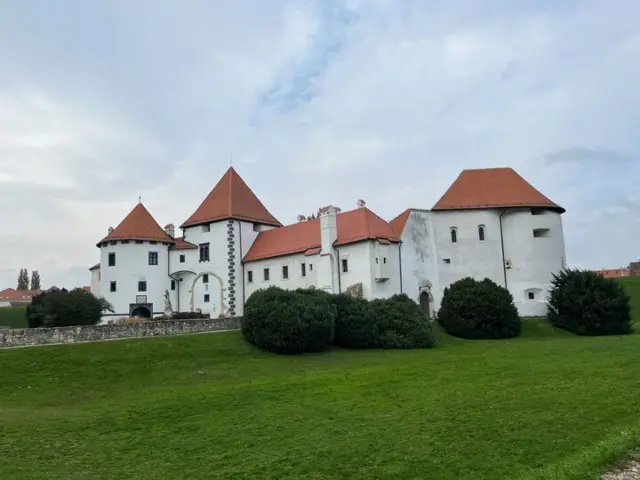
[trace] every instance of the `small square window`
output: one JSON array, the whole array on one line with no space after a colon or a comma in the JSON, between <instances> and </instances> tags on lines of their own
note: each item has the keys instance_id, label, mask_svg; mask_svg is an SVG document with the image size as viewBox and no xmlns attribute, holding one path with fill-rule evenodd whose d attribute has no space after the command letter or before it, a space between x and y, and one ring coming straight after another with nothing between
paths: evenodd
<instances>
[{"instance_id":1,"label":"small square window","mask_svg":"<svg viewBox=\"0 0 640 480\"><path fill-rule=\"evenodd\" d=\"M143 292L147 291L147 282L145 281L139 281L138 284L138 290L139 292Z\"/></svg>"},{"instance_id":2,"label":"small square window","mask_svg":"<svg viewBox=\"0 0 640 480\"><path fill-rule=\"evenodd\" d=\"M185 263L185 255L183 254L182 253L179 257L179 262L181 263Z\"/></svg>"},{"instance_id":3,"label":"small square window","mask_svg":"<svg viewBox=\"0 0 640 480\"><path fill-rule=\"evenodd\" d=\"M110 292L116 292L116 283L115 281L111 281L110 284Z\"/></svg>"},{"instance_id":4,"label":"small square window","mask_svg":"<svg viewBox=\"0 0 640 480\"><path fill-rule=\"evenodd\" d=\"M148 261L149 265L156 266L158 265L158 252L149 252L148 259Z\"/></svg>"},{"instance_id":5,"label":"small square window","mask_svg":"<svg viewBox=\"0 0 640 480\"><path fill-rule=\"evenodd\" d=\"M253 273L252 271L248 271L247 274L247 281L248 283L252 283L253 281Z\"/></svg>"},{"instance_id":6,"label":"small square window","mask_svg":"<svg viewBox=\"0 0 640 480\"><path fill-rule=\"evenodd\" d=\"M210 294L204 294L204 301L205 303L209 303L210 301Z\"/></svg>"},{"instance_id":7,"label":"small square window","mask_svg":"<svg viewBox=\"0 0 640 480\"><path fill-rule=\"evenodd\" d=\"M263 270L263 273L264 281L269 281L270 276L268 267Z\"/></svg>"},{"instance_id":8,"label":"small square window","mask_svg":"<svg viewBox=\"0 0 640 480\"><path fill-rule=\"evenodd\" d=\"M202 232L210 232L210 224L205 224L207 225L202 225Z\"/></svg>"},{"instance_id":9,"label":"small square window","mask_svg":"<svg viewBox=\"0 0 640 480\"><path fill-rule=\"evenodd\" d=\"M143 241L141 240L135 240L135 243L138 244L143 244Z\"/></svg>"},{"instance_id":10,"label":"small square window","mask_svg":"<svg viewBox=\"0 0 640 480\"><path fill-rule=\"evenodd\" d=\"M202 279L203 283L209 283L209 278L208 274L203 274Z\"/></svg>"},{"instance_id":11,"label":"small square window","mask_svg":"<svg viewBox=\"0 0 640 480\"><path fill-rule=\"evenodd\" d=\"M157 244L157 241L149 241L149 243L154 245Z\"/></svg>"},{"instance_id":12,"label":"small square window","mask_svg":"<svg viewBox=\"0 0 640 480\"><path fill-rule=\"evenodd\" d=\"M451 262L452 261L448 258L444 258L443 261L446 264L450 264Z\"/></svg>"},{"instance_id":13,"label":"small square window","mask_svg":"<svg viewBox=\"0 0 640 480\"><path fill-rule=\"evenodd\" d=\"M348 260L346 259L342 259L342 271L343 273L347 273L348 271Z\"/></svg>"},{"instance_id":14,"label":"small square window","mask_svg":"<svg viewBox=\"0 0 640 480\"><path fill-rule=\"evenodd\" d=\"M533 300L535 299L535 295L534 292L528 292L528 296L529 300Z\"/></svg>"},{"instance_id":15,"label":"small square window","mask_svg":"<svg viewBox=\"0 0 640 480\"><path fill-rule=\"evenodd\" d=\"M115 266L116 264L116 256L115 252L112 252L108 254L108 266Z\"/></svg>"},{"instance_id":16,"label":"small square window","mask_svg":"<svg viewBox=\"0 0 640 480\"><path fill-rule=\"evenodd\" d=\"M288 279L289 276L288 271L288 266L282 266L282 278L284 279Z\"/></svg>"}]
</instances>

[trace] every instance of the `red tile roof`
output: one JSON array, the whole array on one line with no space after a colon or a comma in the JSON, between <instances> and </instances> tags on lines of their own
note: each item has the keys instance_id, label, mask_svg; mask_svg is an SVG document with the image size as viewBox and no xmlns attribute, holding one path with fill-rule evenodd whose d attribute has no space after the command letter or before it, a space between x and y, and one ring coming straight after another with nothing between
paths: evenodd
<instances>
[{"instance_id":1,"label":"red tile roof","mask_svg":"<svg viewBox=\"0 0 640 480\"><path fill-rule=\"evenodd\" d=\"M401 237L405 226L411 213L411 209L407 209L389 222L390 225L399 237Z\"/></svg>"},{"instance_id":2,"label":"red tile roof","mask_svg":"<svg viewBox=\"0 0 640 480\"><path fill-rule=\"evenodd\" d=\"M308 255L319 253L321 245L320 219L314 219L261 232L244 258L245 262L297 253L304 253ZM344 245L370 239L381 239L393 242L400 242L399 237L389 224L367 208L358 209L337 214L337 239L334 243L334 246Z\"/></svg>"},{"instance_id":3,"label":"red tile roof","mask_svg":"<svg viewBox=\"0 0 640 480\"><path fill-rule=\"evenodd\" d=\"M170 247L171 250L177 250L196 249L199 247L198 246L183 239L185 238L182 237L179 237L175 238L175 244Z\"/></svg>"},{"instance_id":4,"label":"red tile roof","mask_svg":"<svg viewBox=\"0 0 640 480\"><path fill-rule=\"evenodd\" d=\"M281 226L280 222L269 212L234 169L230 167L193 214L182 224L181 228L230 219L244 220L257 223L274 226Z\"/></svg>"},{"instance_id":5,"label":"red tile roof","mask_svg":"<svg viewBox=\"0 0 640 480\"><path fill-rule=\"evenodd\" d=\"M172 244L175 241L162 229L142 203L138 203L133 209L115 229L98 243L98 246L105 242L116 240L138 240L155 241Z\"/></svg>"},{"instance_id":6,"label":"red tile roof","mask_svg":"<svg viewBox=\"0 0 640 480\"><path fill-rule=\"evenodd\" d=\"M542 194L511 168L489 168L483 169L464 170L431 210L451 210L519 207L543 207L553 209L563 214L565 210Z\"/></svg>"},{"instance_id":7,"label":"red tile roof","mask_svg":"<svg viewBox=\"0 0 640 480\"><path fill-rule=\"evenodd\" d=\"M12 288L8 288L0 291L0 301L10 301L14 302L30 300L35 296L41 293L41 290L17 290Z\"/></svg>"}]
</instances>

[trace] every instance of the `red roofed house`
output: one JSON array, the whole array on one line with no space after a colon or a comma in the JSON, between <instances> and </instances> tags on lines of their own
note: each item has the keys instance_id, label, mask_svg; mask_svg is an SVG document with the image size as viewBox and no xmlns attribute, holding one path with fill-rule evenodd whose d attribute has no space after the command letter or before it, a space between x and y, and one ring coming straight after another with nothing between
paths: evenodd
<instances>
[{"instance_id":1,"label":"red roofed house","mask_svg":"<svg viewBox=\"0 0 640 480\"><path fill-rule=\"evenodd\" d=\"M400 292L407 293L431 312L437 306L444 287L461 276L471 275L511 281L510 289L524 289L519 297L547 289L549 273L565 262L560 216L563 210L546 198L510 169L465 171L431 211L409 209L391 222L386 222L359 201L356 209L343 212L332 206L323 207L311 218L300 217L295 224L284 226L270 213L233 168L229 169L192 214L181 226L182 235L177 237L172 223L161 228L141 202L96 245L100 248L100 263L92 267L91 291L114 305L115 315L159 315L170 309L174 311L204 311L213 317L242 315L245 300L256 290L271 285L292 289L311 286L331 292L343 292L350 286L361 286L365 298L384 298Z\"/></svg>"},{"instance_id":2,"label":"red roofed house","mask_svg":"<svg viewBox=\"0 0 640 480\"><path fill-rule=\"evenodd\" d=\"M25 306L31 303L33 297L41 293L41 290L17 290L12 288L8 288L0 291L0 307L19 306Z\"/></svg>"},{"instance_id":3,"label":"red roofed house","mask_svg":"<svg viewBox=\"0 0 640 480\"><path fill-rule=\"evenodd\" d=\"M402 239L403 286L406 293L418 300L425 310L432 312L438 310L444 289L453 282L468 276L478 279L489 278L510 291L521 315L545 315L548 289L552 275L566 266L564 238L561 215L565 210L543 195L511 168L464 170L431 210L407 209L389 223Z\"/></svg>"}]
</instances>

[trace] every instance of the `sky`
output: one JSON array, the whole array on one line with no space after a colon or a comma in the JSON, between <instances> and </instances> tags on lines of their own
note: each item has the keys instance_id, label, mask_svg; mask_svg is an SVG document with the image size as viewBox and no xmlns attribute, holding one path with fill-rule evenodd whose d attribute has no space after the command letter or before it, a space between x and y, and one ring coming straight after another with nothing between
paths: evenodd
<instances>
[{"instance_id":1,"label":"sky","mask_svg":"<svg viewBox=\"0 0 640 480\"><path fill-rule=\"evenodd\" d=\"M50 0L0 0L0 288L14 287L19 269L39 270L45 287L89 285L89 267L100 260L96 243L136 205L139 196L161 226L186 220L228 168L229 161L267 207L285 225L330 203L348 211L362 198L373 211L389 220L408 207L431 208L463 169L510 166L566 211L563 217L568 264L581 268L613 268L640 259L640 22L640 1L520 0L282 0L190 1L170 0Z\"/></svg>"}]
</instances>

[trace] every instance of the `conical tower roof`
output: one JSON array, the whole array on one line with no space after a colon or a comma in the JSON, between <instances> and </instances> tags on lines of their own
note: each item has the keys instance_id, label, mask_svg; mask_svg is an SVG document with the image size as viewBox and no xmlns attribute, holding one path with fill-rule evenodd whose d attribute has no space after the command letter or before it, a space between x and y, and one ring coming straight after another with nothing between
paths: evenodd
<instances>
[{"instance_id":1,"label":"conical tower roof","mask_svg":"<svg viewBox=\"0 0 640 480\"><path fill-rule=\"evenodd\" d=\"M155 241L165 243L174 243L174 239L165 232L155 220L142 203L138 203L122 221L119 225L98 243L98 246L105 242L120 240L138 240Z\"/></svg>"},{"instance_id":2,"label":"conical tower roof","mask_svg":"<svg viewBox=\"0 0 640 480\"><path fill-rule=\"evenodd\" d=\"M182 228L229 219L235 219L275 226L281 226L280 222L270 213L238 174L233 167L230 167L193 214L180 226Z\"/></svg>"}]
</instances>

